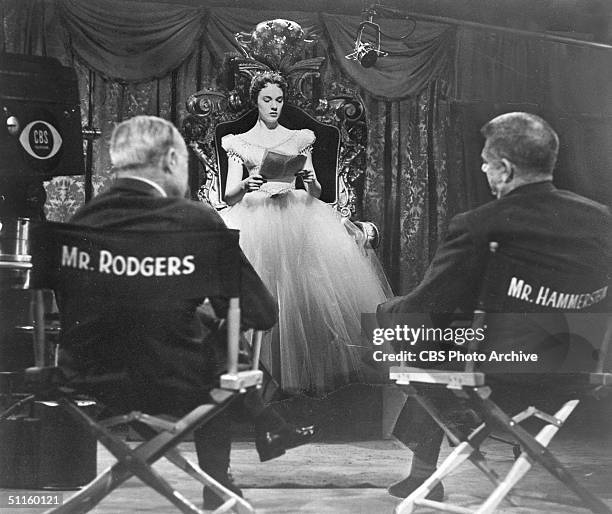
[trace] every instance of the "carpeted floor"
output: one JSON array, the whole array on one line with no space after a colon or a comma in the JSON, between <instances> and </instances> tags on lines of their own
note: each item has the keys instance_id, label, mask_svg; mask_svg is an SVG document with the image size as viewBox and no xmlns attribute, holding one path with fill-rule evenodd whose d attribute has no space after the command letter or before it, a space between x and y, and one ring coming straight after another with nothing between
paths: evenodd
<instances>
[{"instance_id":1,"label":"carpeted floor","mask_svg":"<svg viewBox=\"0 0 612 514\"><path fill-rule=\"evenodd\" d=\"M351 391L343 391L324 400L290 401L282 405L288 418L298 422L316 422L322 429L320 442L290 450L283 457L261 464L252 442L235 442L232 448L232 473L248 499L260 514L353 514L391 513L400 500L387 494L386 487L407 475L412 453L396 440L383 440L379 437L362 440L347 437L347 428L366 435L380 434L380 412L368 416L371 405L380 405L385 399L373 402L378 391L361 388L351 393L358 399L343 397ZM585 487L600 497L612 508L612 482L610 478L612 467L612 422L610 403L585 401L551 444L551 449ZM514 497L515 507L502 506L497 512L519 514L543 513L552 514L575 514L587 512L571 492L539 466L535 466L519 484ZM147 513L169 513L175 511L165 499L142 484L138 479L131 478L91 511L98 514ZM468 462L444 481L448 500L463 507L473 507L491 491L489 481ZM190 479L167 461L162 460L154 466L175 488L198 504L201 498L201 485ZM489 440L482 448L490 462L502 473L514 462L509 445ZM115 459L98 444L98 472L113 464ZM41 514L44 509L7 509L5 504L0 504L0 514ZM183 443L180 448L188 459L196 461L193 443ZM0 490L0 503L12 491ZM442 458L451 451L445 443L442 452ZM427 514L434 511L419 508L418 513ZM64 491L62 496L67 499L72 492ZM16 494L27 494L24 489Z\"/></svg>"},{"instance_id":2,"label":"carpeted floor","mask_svg":"<svg viewBox=\"0 0 612 514\"><path fill-rule=\"evenodd\" d=\"M264 463L259 463L253 443L241 442L234 444L232 452L232 473L259 514L316 514L391 513L399 501L386 493L386 486L404 476L410 463L410 452L397 441L371 440L362 442L316 443L291 450L283 457ZM612 440L609 434L600 433L598 437L569 433L554 440L551 447L565 466L588 488L612 507L612 492L610 477L612 466ZM518 514L542 513L553 514L575 514L587 512L573 495L539 466L535 466L521 483L513 497L517 507L502 506L498 512ZM137 479L132 478L98 505L92 512L97 514L144 513L169 513L175 511L164 498L147 488ZM476 468L468 462L445 481L448 500L465 507L472 506L490 492L490 484ZM154 466L185 496L197 502L201 495L201 485L186 477L167 461L161 461ZM490 440L483 448L491 464L503 471L513 463L510 447ZM98 471L107 467L115 461L105 449L98 445ZM1 514L40 514L43 509L0 509ZM195 459L192 443L183 443L180 448L188 458ZM446 444L443 449L443 456L447 455L450 449ZM423 514L434 512L427 509L418 509ZM71 492L63 492L66 499Z\"/></svg>"}]
</instances>

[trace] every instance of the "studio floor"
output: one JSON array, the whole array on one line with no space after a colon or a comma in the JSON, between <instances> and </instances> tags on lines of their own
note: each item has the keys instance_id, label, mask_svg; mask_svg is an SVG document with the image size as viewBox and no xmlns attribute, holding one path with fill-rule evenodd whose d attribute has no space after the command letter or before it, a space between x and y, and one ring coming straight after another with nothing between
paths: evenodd
<instances>
[{"instance_id":1,"label":"studio floor","mask_svg":"<svg viewBox=\"0 0 612 514\"><path fill-rule=\"evenodd\" d=\"M259 464L253 443L239 442L234 445L232 455L232 471L237 483L242 486L246 497L260 514L295 513L332 514L357 513L390 514L399 501L386 493L386 486L404 476L410 464L410 452L396 440L369 440L360 442L317 443L291 450L281 458ZM589 433L573 430L565 434L561 432L551 446L558 457L587 488L598 495L612 508L612 437L606 433ZM513 498L518 507L503 506L498 512L529 513L576 513L587 512L573 495L539 466L535 466L519 485ZM167 513L174 512L173 507L161 496L146 487L138 479L131 479L104 500L91 512L102 514L146 512ZM473 505L490 491L488 480L469 463L453 474L445 483L448 500L465 507ZM196 503L201 499L201 487L165 461L161 461L154 466L179 490ZM513 463L510 447L490 440L483 448L488 459L502 471ZM98 445L98 470L104 469L115 461L103 447ZM4 514L39 514L43 509L9 509L5 505L0 511ZM182 443L181 450L190 458L195 458L192 443ZM0 496L5 497L10 491L0 489ZM443 456L451 450L445 445ZM421 508L422 513L433 512ZM63 492L65 499L71 493Z\"/></svg>"}]
</instances>

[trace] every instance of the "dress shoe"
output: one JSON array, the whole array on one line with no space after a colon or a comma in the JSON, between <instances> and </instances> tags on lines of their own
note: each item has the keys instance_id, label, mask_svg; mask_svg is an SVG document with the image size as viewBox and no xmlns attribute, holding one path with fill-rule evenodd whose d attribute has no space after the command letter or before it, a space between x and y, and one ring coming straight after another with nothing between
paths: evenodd
<instances>
[{"instance_id":1,"label":"dress shoe","mask_svg":"<svg viewBox=\"0 0 612 514\"><path fill-rule=\"evenodd\" d=\"M214 491L216 490L209 487L204 487L203 492L203 510L215 510L221 506L226 501ZM228 480L216 480L220 483L225 487L241 497L243 497L241 489L236 486L231 478L226 479Z\"/></svg>"},{"instance_id":2,"label":"dress shoe","mask_svg":"<svg viewBox=\"0 0 612 514\"><path fill-rule=\"evenodd\" d=\"M291 424L286 424L279 428L280 429L265 432L256 438L256 447L261 463L283 455L286 450L311 442L315 436L317 430L315 426L297 427Z\"/></svg>"},{"instance_id":3,"label":"dress shoe","mask_svg":"<svg viewBox=\"0 0 612 514\"><path fill-rule=\"evenodd\" d=\"M388 489L389 494L401 498L406 498L420 486L427 478L414 477L408 476L408 477L390 486ZM443 501L444 495L444 488L441 482L436 485L426 497L427 499L440 502Z\"/></svg>"}]
</instances>

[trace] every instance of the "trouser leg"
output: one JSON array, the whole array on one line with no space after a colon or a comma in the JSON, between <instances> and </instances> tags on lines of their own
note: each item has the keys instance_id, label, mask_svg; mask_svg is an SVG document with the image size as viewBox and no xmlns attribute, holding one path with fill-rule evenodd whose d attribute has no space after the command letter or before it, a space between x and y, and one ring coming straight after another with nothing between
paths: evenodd
<instances>
[{"instance_id":1,"label":"trouser leg","mask_svg":"<svg viewBox=\"0 0 612 514\"><path fill-rule=\"evenodd\" d=\"M228 472L230 461L231 439L231 428L230 415L227 411L223 411L194 432L194 439L199 466L206 473L216 480L225 485L228 481Z\"/></svg>"},{"instance_id":2,"label":"trouser leg","mask_svg":"<svg viewBox=\"0 0 612 514\"><path fill-rule=\"evenodd\" d=\"M261 434L268 431L277 430L286 424L285 420L272 408L264 404L258 390L251 390L245 394L227 410L220 413L209 422L194 432L194 438L198 460L201 469L217 480L223 483L227 481L227 472L230 462L231 438L231 418L241 418L246 414L247 418L254 422L257 434Z\"/></svg>"},{"instance_id":3,"label":"trouser leg","mask_svg":"<svg viewBox=\"0 0 612 514\"><path fill-rule=\"evenodd\" d=\"M435 471L444 435L443 431L425 410L413 399L408 399L401 412L394 428L393 435L411 449L413 454L410 476L417 477L426 477Z\"/></svg>"}]
</instances>

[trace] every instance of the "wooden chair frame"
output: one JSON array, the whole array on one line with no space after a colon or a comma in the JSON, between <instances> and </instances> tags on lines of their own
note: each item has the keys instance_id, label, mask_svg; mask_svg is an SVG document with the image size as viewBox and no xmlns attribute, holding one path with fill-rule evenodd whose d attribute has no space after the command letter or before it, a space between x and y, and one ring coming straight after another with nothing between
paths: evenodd
<instances>
[{"instance_id":1,"label":"wooden chair frame","mask_svg":"<svg viewBox=\"0 0 612 514\"><path fill-rule=\"evenodd\" d=\"M474 362L469 360L463 371L431 371L403 366L391 367L390 378L421 405L437 423L455 447L451 453L428 479L395 508L395 514L409 514L418 506L436 509L444 512L488 514L494 512L504 499L511 507L516 505L508 496L511 491L535 463L539 464L581 499L585 507L598 514L611 514L612 509L577 481L548 448L549 443L579 403L579 398L568 400L552 415L530 406L515 416L509 416L490 398L491 388L487 383L485 373L474 371ZM494 488L484 502L474 509L426 499L430 492L447 476L468 460L477 467L493 484ZM453 394L467 401L484 422L466 435L445 421L443 414L430 399L431 388L445 394ZM490 466L480 449L481 445L493 430L504 432L516 440L522 449L513 465L503 478ZM584 378L583 388L598 394L612 385L612 373L605 371L607 356L612 340L612 315L607 315L607 324L595 370ZM544 425L534 437L519 425L532 416L544 421ZM474 312L473 329L484 327L486 313L480 309ZM491 243L490 251L494 253L497 249L497 243ZM560 375L559 380L576 378L575 374L565 377Z\"/></svg>"},{"instance_id":2,"label":"wooden chair frame","mask_svg":"<svg viewBox=\"0 0 612 514\"><path fill-rule=\"evenodd\" d=\"M177 445L196 429L204 425L232 403L234 399L248 388L261 387L263 379L262 372L256 368L258 359L254 359L252 369L239 372L238 365L240 326L240 299L236 296L230 298L227 319L228 371L220 378L220 387L209 392L210 402L199 406L175 422L135 411L98 422L78 407L70 391L55 384L42 386L47 395L52 391L60 406L97 438L117 460L115 464L104 471L85 487L72 496L61 506L48 510L47 514L76 514L88 512L107 495L132 476L136 476L171 502L181 513L200 514L204 512L176 490L150 466L163 456L197 481L212 489L226 501L215 512L219 513L233 511L239 514L250 514L255 511L249 503L213 479L179 453ZM34 384L44 382L59 368L45 368L44 355L44 308L40 289L35 289L35 325L36 367L28 369L26 374ZM146 440L133 449L108 429L119 424L129 424ZM255 337L254 352L258 356L261 337ZM236 236L234 251L239 252ZM36 261L32 271L36 274ZM33 247L37 241L33 236ZM44 226L37 230L46 230Z\"/></svg>"}]
</instances>

